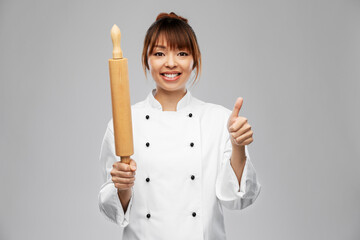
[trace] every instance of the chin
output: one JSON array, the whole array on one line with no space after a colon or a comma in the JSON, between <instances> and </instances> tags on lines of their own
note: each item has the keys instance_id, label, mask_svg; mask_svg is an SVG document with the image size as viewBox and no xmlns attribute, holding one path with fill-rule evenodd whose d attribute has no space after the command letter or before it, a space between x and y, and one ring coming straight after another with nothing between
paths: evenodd
<instances>
[{"instance_id":1,"label":"chin","mask_svg":"<svg viewBox=\"0 0 360 240\"><path fill-rule=\"evenodd\" d=\"M157 84L157 87L163 89L165 91L178 91L186 88L186 86L174 85L174 84L172 85L168 84L164 83L166 84Z\"/></svg>"}]
</instances>

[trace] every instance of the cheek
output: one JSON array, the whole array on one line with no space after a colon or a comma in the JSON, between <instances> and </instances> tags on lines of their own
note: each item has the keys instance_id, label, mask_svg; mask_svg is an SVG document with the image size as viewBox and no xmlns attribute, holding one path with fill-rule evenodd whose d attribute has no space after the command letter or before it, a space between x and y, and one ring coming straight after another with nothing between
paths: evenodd
<instances>
[{"instance_id":1,"label":"cheek","mask_svg":"<svg viewBox=\"0 0 360 240\"><path fill-rule=\"evenodd\" d=\"M158 71L160 68L162 64L161 61L154 59L150 58L148 62L150 70L154 71Z\"/></svg>"},{"instance_id":2,"label":"cheek","mask_svg":"<svg viewBox=\"0 0 360 240\"><path fill-rule=\"evenodd\" d=\"M152 72L156 71L157 67L157 62L151 59L149 59L148 62L150 72Z\"/></svg>"},{"instance_id":3,"label":"cheek","mask_svg":"<svg viewBox=\"0 0 360 240\"><path fill-rule=\"evenodd\" d=\"M187 67L189 71L192 71L193 70L194 62L195 61L191 60L188 62L188 67Z\"/></svg>"}]
</instances>

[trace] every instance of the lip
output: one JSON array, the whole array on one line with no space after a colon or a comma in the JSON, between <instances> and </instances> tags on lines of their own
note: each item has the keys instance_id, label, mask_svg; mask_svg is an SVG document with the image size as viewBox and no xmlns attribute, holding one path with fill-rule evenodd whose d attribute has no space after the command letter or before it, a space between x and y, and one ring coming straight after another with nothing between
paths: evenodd
<instances>
[{"instance_id":1,"label":"lip","mask_svg":"<svg viewBox=\"0 0 360 240\"><path fill-rule=\"evenodd\" d=\"M161 77L166 81L174 82L175 81L179 79L181 75L181 73L180 72L172 71L171 72L169 71L161 73L160 72ZM179 75L173 78L169 78L163 75L166 74L179 74Z\"/></svg>"},{"instance_id":2,"label":"lip","mask_svg":"<svg viewBox=\"0 0 360 240\"><path fill-rule=\"evenodd\" d=\"M176 74L180 73L181 75L181 72L177 71L165 71L167 72L162 72L159 74Z\"/></svg>"}]
</instances>

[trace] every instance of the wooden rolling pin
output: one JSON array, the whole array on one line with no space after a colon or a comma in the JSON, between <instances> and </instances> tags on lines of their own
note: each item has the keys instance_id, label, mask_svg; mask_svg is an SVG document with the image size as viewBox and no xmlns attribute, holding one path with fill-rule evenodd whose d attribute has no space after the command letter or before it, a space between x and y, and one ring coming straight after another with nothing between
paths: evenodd
<instances>
[{"instance_id":1,"label":"wooden rolling pin","mask_svg":"<svg viewBox=\"0 0 360 240\"><path fill-rule=\"evenodd\" d=\"M111 36L113 44L113 59L109 59L109 66L111 89L112 110L113 116L115 151L116 155L121 157L121 162L129 164L130 162L130 156L134 154L133 145L133 137L132 126L131 109L128 74L128 63L127 58L123 58L122 51L120 45L121 35L120 30L116 24L114 24L111 30Z\"/></svg>"}]
</instances>

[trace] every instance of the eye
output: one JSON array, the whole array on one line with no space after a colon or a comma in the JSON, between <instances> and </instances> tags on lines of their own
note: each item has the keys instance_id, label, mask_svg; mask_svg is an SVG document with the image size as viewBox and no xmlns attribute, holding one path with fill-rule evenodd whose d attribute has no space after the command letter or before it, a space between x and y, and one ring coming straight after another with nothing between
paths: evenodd
<instances>
[{"instance_id":1,"label":"eye","mask_svg":"<svg viewBox=\"0 0 360 240\"><path fill-rule=\"evenodd\" d=\"M157 52L153 54L155 55L153 56L161 56L165 54L161 52Z\"/></svg>"},{"instance_id":2,"label":"eye","mask_svg":"<svg viewBox=\"0 0 360 240\"><path fill-rule=\"evenodd\" d=\"M190 55L186 52L180 52L179 55L182 56L187 56Z\"/></svg>"}]
</instances>

